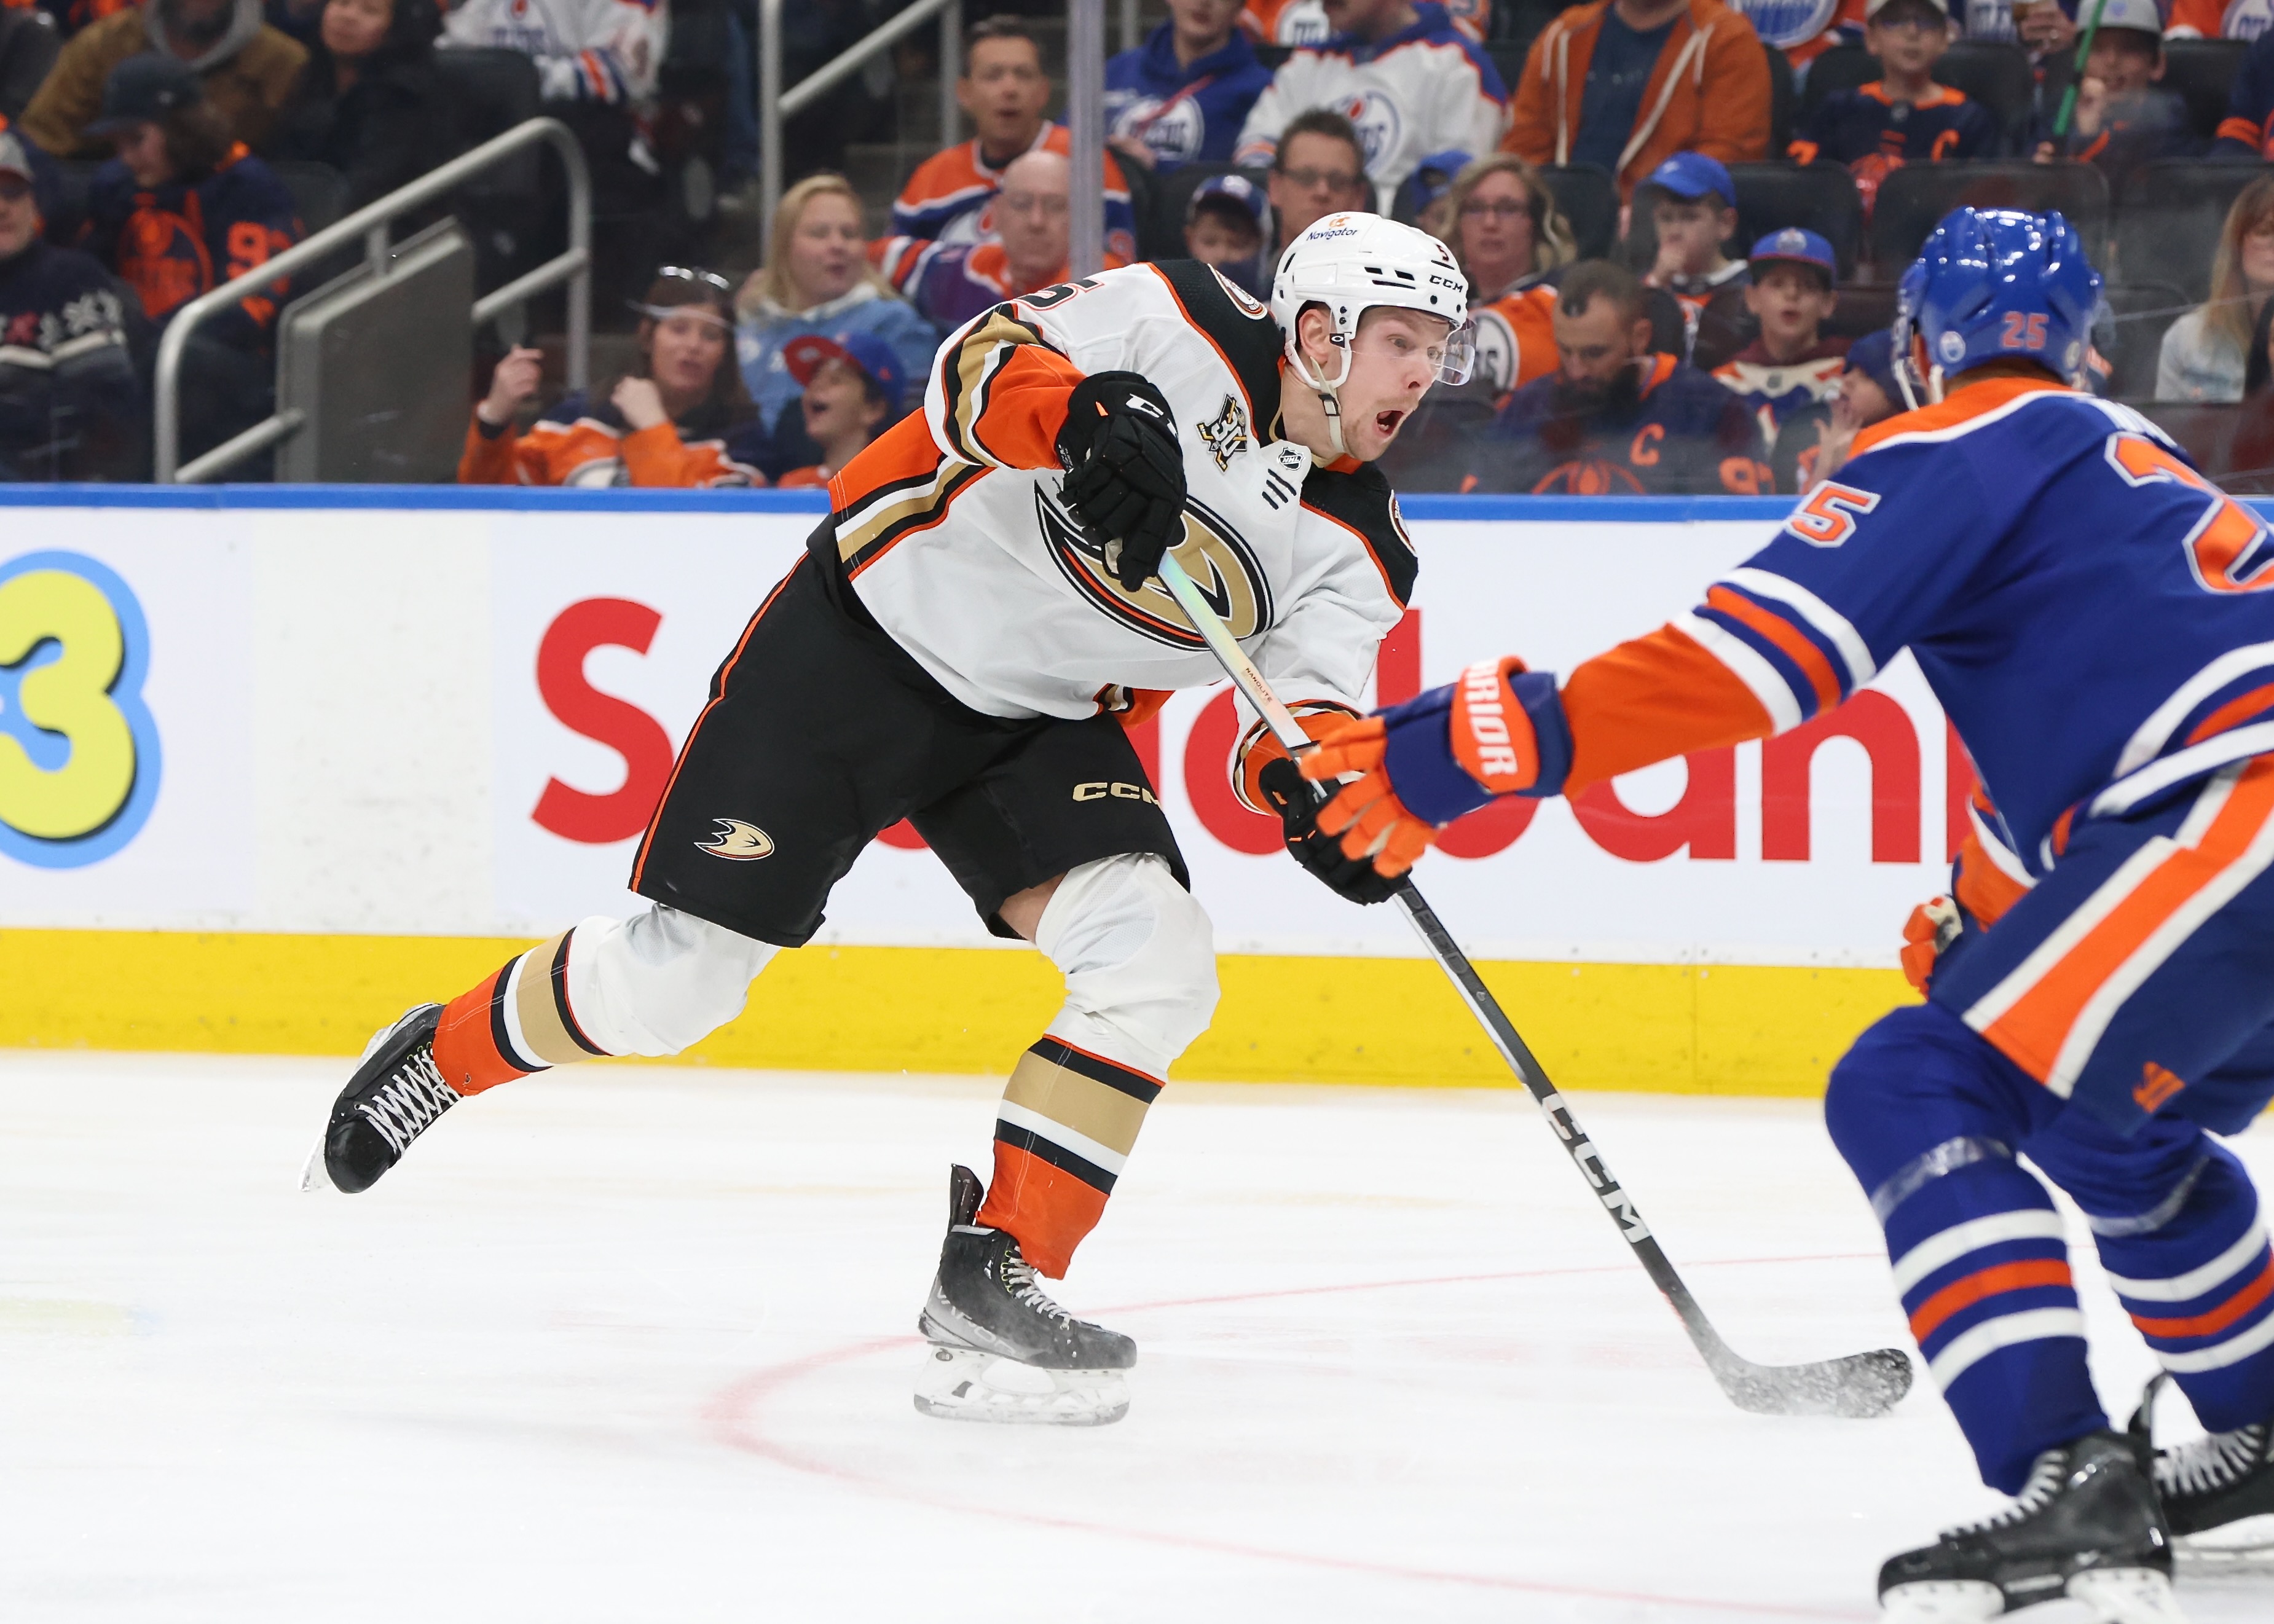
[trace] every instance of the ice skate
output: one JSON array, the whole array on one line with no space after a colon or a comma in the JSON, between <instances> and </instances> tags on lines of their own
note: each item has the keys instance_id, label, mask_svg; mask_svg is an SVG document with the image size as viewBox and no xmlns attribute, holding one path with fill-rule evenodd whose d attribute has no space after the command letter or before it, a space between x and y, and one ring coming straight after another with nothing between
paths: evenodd
<instances>
[{"instance_id":1,"label":"ice skate","mask_svg":"<svg viewBox=\"0 0 2274 1624\"><path fill-rule=\"evenodd\" d=\"M350 1082L336 1099L323 1134L305 1167L300 1187L305 1191L331 1189L351 1194L367 1189L397 1162L411 1141L462 1098L446 1084L433 1059L433 1042L443 1006L431 1004L416 1007L373 1038Z\"/></svg>"},{"instance_id":2,"label":"ice skate","mask_svg":"<svg viewBox=\"0 0 2274 1624\"><path fill-rule=\"evenodd\" d=\"M2171 1544L2151 1479L2134 1440L2104 1430L2039 1456L2028 1483L2012 1507L1979 1523L1946 1532L1935 1545L1894 1557L1883 1566L1878 1584L1886 1619L1895 1624L1968 1624L2063 1597L2087 1605L2099 1624L2184 1624L2170 1586Z\"/></svg>"},{"instance_id":3,"label":"ice skate","mask_svg":"<svg viewBox=\"0 0 2274 1624\"><path fill-rule=\"evenodd\" d=\"M1069 1425L1102 1425L1121 1419L1129 1404L1122 1372L1136 1363L1133 1340L1074 1318L1049 1297L1010 1234L974 1225L984 1191L972 1170L957 1165L951 1175L951 1222L937 1274L918 1325L929 1343L915 1394L915 1407L925 1415L951 1419Z\"/></svg>"},{"instance_id":4,"label":"ice skate","mask_svg":"<svg viewBox=\"0 0 2274 1624\"><path fill-rule=\"evenodd\" d=\"M2211 1561L2274 1560L2274 1420L2209 1435L2156 1453L2154 1479L2177 1552L2188 1558ZM2161 1373L2149 1382L2128 1430L2142 1447L2150 1443L2153 1403L2168 1378Z\"/></svg>"}]
</instances>

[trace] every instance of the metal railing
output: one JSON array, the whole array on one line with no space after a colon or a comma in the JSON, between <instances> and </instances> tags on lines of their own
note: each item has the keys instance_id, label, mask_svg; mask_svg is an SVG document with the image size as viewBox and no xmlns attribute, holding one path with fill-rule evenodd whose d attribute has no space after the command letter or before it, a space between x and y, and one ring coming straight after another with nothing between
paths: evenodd
<instances>
[{"instance_id":1,"label":"metal railing","mask_svg":"<svg viewBox=\"0 0 2274 1624\"><path fill-rule=\"evenodd\" d=\"M182 305L167 326L159 347L154 378L154 480L159 483L195 483L208 479L300 430L305 415L297 410L273 415L187 464L179 464L181 373L189 341L197 326L360 239L370 274L376 280L389 274L392 223L399 217L447 194L474 177L533 146L548 144L558 153L568 179L569 244L565 252L476 301L472 314L478 325L559 283L568 283L567 372L570 388L584 388L589 381L591 190L586 162L572 132L556 119L537 118L524 122L304 240L257 268Z\"/></svg>"},{"instance_id":2,"label":"metal railing","mask_svg":"<svg viewBox=\"0 0 2274 1624\"><path fill-rule=\"evenodd\" d=\"M780 86L781 0L760 0L757 70L761 150L761 237L770 249L772 223L783 190L781 127L784 120L804 109L882 51L935 17L939 19L939 146L953 147L960 137L960 112L953 89L961 74L963 0L918 0L787 91ZM1103 0L1088 0L1096 11L1087 23L1077 17L1077 0L1069 5L1069 84L1080 85L1085 72L1083 55L1074 50L1074 35L1095 36L1088 54L1099 57L1086 71L1102 74ZM1132 49L1141 42L1140 0L1119 0L1120 49ZM1085 169L1077 168L1075 187L1079 195Z\"/></svg>"},{"instance_id":3,"label":"metal railing","mask_svg":"<svg viewBox=\"0 0 2274 1624\"><path fill-rule=\"evenodd\" d=\"M782 121L805 109L882 51L935 17L940 18L940 146L952 146L960 135L960 112L953 88L960 73L963 0L919 0L785 92L780 82L782 0L760 0L757 50L758 117L761 149L761 212L763 240L770 245L772 223L783 190Z\"/></svg>"}]
</instances>

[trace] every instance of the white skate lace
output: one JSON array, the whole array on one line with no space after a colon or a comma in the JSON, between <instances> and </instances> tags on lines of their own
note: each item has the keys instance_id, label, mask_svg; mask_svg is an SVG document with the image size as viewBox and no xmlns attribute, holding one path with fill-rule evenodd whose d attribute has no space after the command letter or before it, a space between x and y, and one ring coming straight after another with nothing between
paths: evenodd
<instances>
[{"instance_id":1,"label":"white skate lace","mask_svg":"<svg viewBox=\"0 0 2274 1624\"><path fill-rule=\"evenodd\" d=\"M1001 1269L1004 1283L1014 1299L1030 1310L1065 1324L1073 1324L1073 1317L1046 1293L1040 1285L1037 1271L1014 1251L1005 1256Z\"/></svg>"},{"instance_id":2,"label":"white skate lace","mask_svg":"<svg viewBox=\"0 0 2274 1624\"><path fill-rule=\"evenodd\" d=\"M2038 1457L2029 1478L2012 1505L1984 1520L1944 1530L1942 1537L1946 1539L1993 1530L2022 1522L2043 1507L2067 1477L2070 1462L2066 1452L2050 1451Z\"/></svg>"},{"instance_id":3,"label":"white skate lace","mask_svg":"<svg viewBox=\"0 0 2274 1624\"><path fill-rule=\"evenodd\" d=\"M2227 1486L2244 1477L2261 1456L2266 1443L2267 1427L2263 1423L2230 1432L2207 1435L2159 1454L2155 1468L2158 1492L2166 1496L2204 1494Z\"/></svg>"},{"instance_id":4,"label":"white skate lace","mask_svg":"<svg viewBox=\"0 0 2274 1624\"><path fill-rule=\"evenodd\" d=\"M356 1106L399 1156L419 1133L461 1098L444 1080L433 1061L431 1049L421 1047L367 1100Z\"/></svg>"}]
</instances>

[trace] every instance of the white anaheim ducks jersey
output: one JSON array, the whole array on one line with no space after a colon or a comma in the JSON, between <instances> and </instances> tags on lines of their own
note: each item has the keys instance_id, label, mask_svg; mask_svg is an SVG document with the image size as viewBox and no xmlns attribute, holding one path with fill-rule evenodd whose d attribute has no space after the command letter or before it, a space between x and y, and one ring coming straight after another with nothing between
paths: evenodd
<instances>
[{"instance_id":1,"label":"white anaheim ducks jersey","mask_svg":"<svg viewBox=\"0 0 2274 1624\"><path fill-rule=\"evenodd\" d=\"M1055 442L1069 388L1084 375L1128 370L1148 377L1170 403L1184 452L1188 492L1178 558L1284 699L1305 706L1360 707L1381 638L1400 620L1418 565L1386 480L1369 465L1317 468L1303 447L1263 438L1277 417L1280 335L1265 308L1209 268L1185 260L1116 269L1000 304L968 323L942 347L927 387L925 407L867 447L831 484L838 567L876 622L960 702L990 716L1083 718L1137 704L1136 693L1213 685L1224 673L1157 581L1130 592L1107 574L1101 548L1061 506Z\"/></svg>"}]
</instances>

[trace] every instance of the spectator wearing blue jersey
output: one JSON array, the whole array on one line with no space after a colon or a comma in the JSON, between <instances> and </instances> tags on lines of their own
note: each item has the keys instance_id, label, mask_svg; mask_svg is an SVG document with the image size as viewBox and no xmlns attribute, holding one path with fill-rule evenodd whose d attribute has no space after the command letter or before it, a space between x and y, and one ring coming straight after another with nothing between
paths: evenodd
<instances>
[{"instance_id":1,"label":"spectator wearing blue jersey","mask_svg":"<svg viewBox=\"0 0 2274 1624\"><path fill-rule=\"evenodd\" d=\"M1112 56L1106 64L1105 109L1109 143L1120 156L1149 169L1165 173L1187 162L1228 162L1249 110L1272 77L1236 24L1243 0L1167 0L1171 20L1154 31L1143 46Z\"/></svg>"},{"instance_id":2,"label":"spectator wearing blue jersey","mask_svg":"<svg viewBox=\"0 0 2274 1624\"><path fill-rule=\"evenodd\" d=\"M1788 151L1803 164L1821 159L1849 168L1868 208L1884 176L1904 164L1993 157L1999 139L1996 122L1981 105L1933 79L1932 69L1950 46L1952 27L1946 0L1868 0L1865 46L1882 65L1879 80L1829 94L1806 119Z\"/></svg>"},{"instance_id":3,"label":"spectator wearing blue jersey","mask_svg":"<svg viewBox=\"0 0 2274 1624\"><path fill-rule=\"evenodd\" d=\"M763 425L777 440L768 476L819 461L817 448L803 438L802 417L794 409L802 388L785 359L786 348L799 338L855 331L871 333L893 347L906 377L925 377L939 338L931 325L870 267L861 199L843 177L825 174L809 177L788 190L776 212L766 263L747 279L735 298L737 360Z\"/></svg>"},{"instance_id":4,"label":"spectator wearing blue jersey","mask_svg":"<svg viewBox=\"0 0 2274 1624\"><path fill-rule=\"evenodd\" d=\"M2261 161L2274 158L2274 29L2256 39L2246 53L2231 87L2227 114L2218 126L2210 155L2220 160Z\"/></svg>"}]
</instances>

